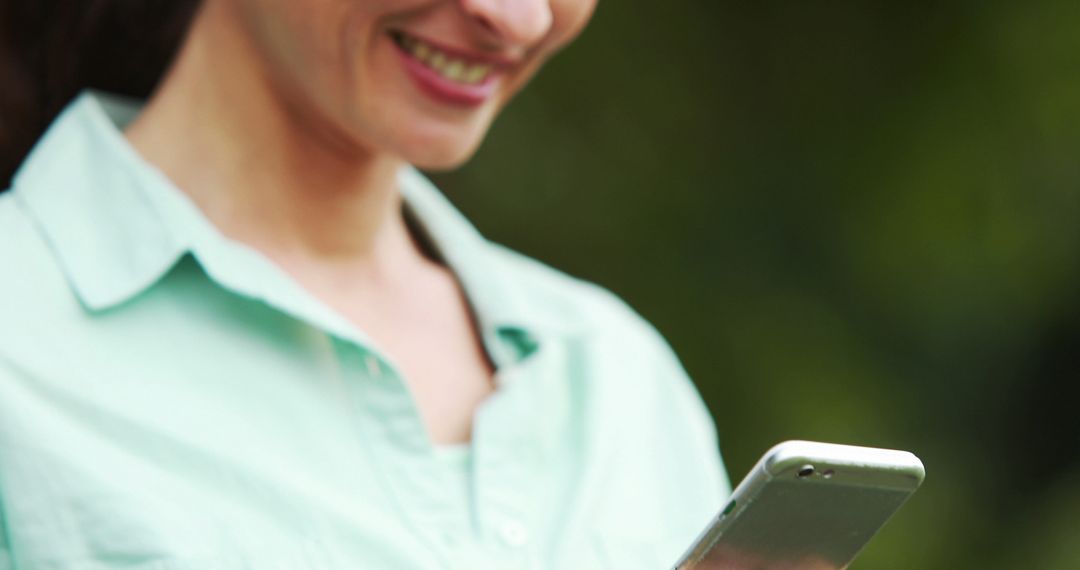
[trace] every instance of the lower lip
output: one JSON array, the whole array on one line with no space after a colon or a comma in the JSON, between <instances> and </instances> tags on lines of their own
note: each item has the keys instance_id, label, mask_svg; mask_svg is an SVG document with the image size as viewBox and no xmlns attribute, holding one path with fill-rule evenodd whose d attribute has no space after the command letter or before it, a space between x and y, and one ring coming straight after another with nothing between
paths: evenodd
<instances>
[{"instance_id":1,"label":"lower lip","mask_svg":"<svg viewBox=\"0 0 1080 570\"><path fill-rule=\"evenodd\" d=\"M395 42L392 41L402 59L405 69L416 84L427 95L443 103L465 107L475 107L482 104L492 97L497 86L498 74L494 70L480 83L467 85L452 81L444 77L415 58Z\"/></svg>"}]
</instances>

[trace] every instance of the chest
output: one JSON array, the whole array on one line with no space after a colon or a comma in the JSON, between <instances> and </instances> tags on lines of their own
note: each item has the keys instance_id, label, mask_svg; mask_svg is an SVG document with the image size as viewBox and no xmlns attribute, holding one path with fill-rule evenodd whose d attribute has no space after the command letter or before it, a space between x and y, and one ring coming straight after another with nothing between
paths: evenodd
<instances>
[{"instance_id":1,"label":"chest","mask_svg":"<svg viewBox=\"0 0 1080 570\"><path fill-rule=\"evenodd\" d=\"M354 281L338 279L310 279L304 283L315 296L341 316L364 338L363 342L370 350L363 363L369 374L404 385L408 390L432 442L438 444L459 444L468 442L471 436L474 415L482 401L493 393L495 368L487 353L468 301L454 276L443 266L430 264L408 272L402 277L384 283L368 284L362 289L332 285Z\"/></svg>"},{"instance_id":2,"label":"chest","mask_svg":"<svg viewBox=\"0 0 1080 570\"><path fill-rule=\"evenodd\" d=\"M709 491L672 468L687 461L676 427L671 438L659 436L669 408L645 388L650 367L612 346L553 339L518 364L499 370L496 389L473 408L473 462L466 476L467 502L456 487L461 480L441 470L414 391L390 362L363 345L335 337L257 304L217 304L203 292L198 303L184 301L184 311L146 309L84 329L67 324L60 343L26 335L8 340L11 354L40 355L17 362L17 373L0 375L0 513L19 568L152 569L287 568L353 569L358 568L657 568L676 556L699 526ZM43 342L54 347L47 355L18 343Z\"/></svg>"},{"instance_id":3,"label":"chest","mask_svg":"<svg viewBox=\"0 0 1080 570\"><path fill-rule=\"evenodd\" d=\"M459 295L443 298L431 299L419 306L405 305L396 310L390 306L370 307L345 312L355 326L367 336L375 350L365 356L364 366L369 375L407 388L432 444L461 444L470 441L473 429L474 417L482 402L495 392L495 369L487 354L464 301Z\"/></svg>"}]
</instances>

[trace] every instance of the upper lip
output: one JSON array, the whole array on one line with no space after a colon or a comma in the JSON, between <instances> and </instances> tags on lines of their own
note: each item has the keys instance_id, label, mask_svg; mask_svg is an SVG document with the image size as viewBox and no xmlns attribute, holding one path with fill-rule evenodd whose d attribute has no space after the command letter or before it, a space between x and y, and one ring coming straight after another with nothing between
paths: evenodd
<instances>
[{"instance_id":1,"label":"upper lip","mask_svg":"<svg viewBox=\"0 0 1080 570\"><path fill-rule=\"evenodd\" d=\"M390 32L394 35L405 35L417 40L451 56L465 60L467 60L471 63L479 63L491 65L492 67L504 69L517 65L522 58L503 55L499 55L483 52L478 52L466 49L449 46L420 35L398 30Z\"/></svg>"}]
</instances>

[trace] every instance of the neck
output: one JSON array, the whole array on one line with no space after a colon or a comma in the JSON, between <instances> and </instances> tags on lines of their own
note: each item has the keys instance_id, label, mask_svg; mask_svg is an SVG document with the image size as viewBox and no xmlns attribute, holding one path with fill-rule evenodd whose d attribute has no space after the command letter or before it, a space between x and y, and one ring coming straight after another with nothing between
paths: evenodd
<instances>
[{"instance_id":1,"label":"neck","mask_svg":"<svg viewBox=\"0 0 1080 570\"><path fill-rule=\"evenodd\" d=\"M196 18L182 50L157 92L126 134L135 149L186 192L223 234L262 250L272 258L358 263L401 258L400 253L417 254L401 214L395 175L404 164L398 158L364 148L335 133L316 118L296 111L311 105L291 105L286 91L276 86L260 65L260 57L248 40L230 30L223 3L209 2Z\"/></svg>"}]
</instances>

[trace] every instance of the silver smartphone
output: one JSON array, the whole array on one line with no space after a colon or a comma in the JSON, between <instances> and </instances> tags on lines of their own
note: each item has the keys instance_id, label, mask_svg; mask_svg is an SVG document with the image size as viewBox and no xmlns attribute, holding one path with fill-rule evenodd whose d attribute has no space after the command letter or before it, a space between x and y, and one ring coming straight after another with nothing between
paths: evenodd
<instances>
[{"instance_id":1,"label":"silver smartphone","mask_svg":"<svg viewBox=\"0 0 1080 570\"><path fill-rule=\"evenodd\" d=\"M771 448L737 487L727 505L702 533L674 568L682 570L833 570L846 568L875 534L921 484L925 474L921 461L910 452L801 441L788 441Z\"/></svg>"}]
</instances>

